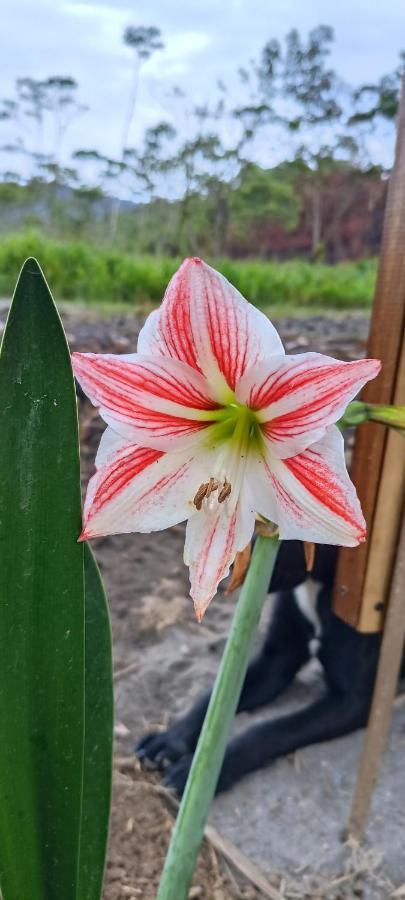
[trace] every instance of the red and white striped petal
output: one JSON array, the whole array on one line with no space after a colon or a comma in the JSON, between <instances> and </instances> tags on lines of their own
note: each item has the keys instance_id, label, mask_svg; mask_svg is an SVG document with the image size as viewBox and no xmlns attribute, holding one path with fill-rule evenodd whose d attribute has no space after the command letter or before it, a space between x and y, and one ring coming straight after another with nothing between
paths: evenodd
<instances>
[{"instance_id":1,"label":"red and white striped petal","mask_svg":"<svg viewBox=\"0 0 405 900\"><path fill-rule=\"evenodd\" d=\"M84 509L84 525L82 535L83 540L103 535L132 532L148 532L161 530L186 519L195 509L192 501L201 482L201 465L184 453L164 454L157 450L138 446L127 442L108 429L99 448L98 463L103 462L89 482Z\"/></svg>"},{"instance_id":2,"label":"red and white striped petal","mask_svg":"<svg viewBox=\"0 0 405 900\"><path fill-rule=\"evenodd\" d=\"M127 443L114 429L108 426L107 427L101 436L95 460L95 465L96 469L106 466L110 461L114 459L116 453L122 450Z\"/></svg>"},{"instance_id":3,"label":"red and white striped petal","mask_svg":"<svg viewBox=\"0 0 405 900\"><path fill-rule=\"evenodd\" d=\"M206 381L201 374L179 360L158 358L154 360L136 355L124 358L119 356L74 353L72 358L75 376L93 403L100 408L100 413L106 422L125 438L133 442L163 450L180 448L192 444L218 406L208 394Z\"/></svg>"},{"instance_id":4,"label":"red and white striped petal","mask_svg":"<svg viewBox=\"0 0 405 900\"><path fill-rule=\"evenodd\" d=\"M366 539L366 526L357 495L346 469L343 438L336 426L330 426L322 439L300 454L290 459L278 459L268 452L266 456L252 461L249 471L249 481L257 511L279 525L280 539L293 539L346 546L355 546Z\"/></svg>"},{"instance_id":5,"label":"red and white striped petal","mask_svg":"<svg viewBox=\"0 0 405 900\"><path fill-rule=\"evenodd\" d=\"M138 351L143 354L168 356L182 361L204 373L220 402L226 402L229 396L229 388L233 391L246 369L265 357L284 353L280 338L268 318L246 301L243 297L222 275L199 259L194 258L185 260L170 282L160 309L151 314L139 336Z\"/></svg>"},{"instance_id":6,"label":"red and white striped petal","mask_svg":"<svg viewBox=\"0 0 405 900\"><path fill-rule=\"evenodd\" d=\"M209 604L216 593L219 582L228 575L230 567L238 551L244 549L253 535L255 518L251 503L247 499L247 490L242 492L237 502L227 510L218 505L216 509L207 510L203 509L190 517L187 524L184 554L184 560L190 569L190 593L193 600L197 619L201 620Z\"/></svg>"},{"instance_id":7,"label":"red and white striped petal","mask_svg":"<svg viewBox=\"0 0 405 900\"><path fill-rule=\"evenodd\" d=\"M239 384L236 393L240 403L245 404L258 411L258 418L263 424L263 431L270 443L273 453L281 459L296 455L321 438L327 426L336 421L342 416L348 404L358 393L365 383L379 373L381 366L379 360L367 359L346 363L318 353L305 353L261 362L247 372Z\"/></svg>"}]
</instances>

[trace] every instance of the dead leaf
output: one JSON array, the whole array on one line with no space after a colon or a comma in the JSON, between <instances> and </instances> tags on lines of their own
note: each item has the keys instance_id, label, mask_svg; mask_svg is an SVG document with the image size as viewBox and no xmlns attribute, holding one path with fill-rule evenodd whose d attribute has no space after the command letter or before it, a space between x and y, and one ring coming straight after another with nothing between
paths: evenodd
<instances>
[{"instance_id":1,"label":"dead leaf","mask_svg":"<svg viewBox=\"0 0 405 900\"><path fill-rule=\"evenodd\" d=\"M230 580L225 591L225 595L227 596L243 584L249 566L251 555L251 542L241 551L237 553L235 559Z\"/></svg>"},{"instance_id":2,"label":"dead leaf","mask_svg":"<svg viewBox=\"0 0 405 900\"><path fill-rule=\"evenodd\" d=\"M311 542L304 541L304 551L305 555L306 567L307 572L312 572L315 560L315 544Z\"/></svg>"}]
</instances>

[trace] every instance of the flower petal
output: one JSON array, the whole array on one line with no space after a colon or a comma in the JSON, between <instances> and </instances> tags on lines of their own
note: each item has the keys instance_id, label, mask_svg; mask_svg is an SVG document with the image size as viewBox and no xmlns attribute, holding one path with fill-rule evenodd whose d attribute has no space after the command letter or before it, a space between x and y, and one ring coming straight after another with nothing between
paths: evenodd
<instances>
[{"instance_id":1,"label":"flower petal","mask_svg":"<svg viewBox=\"0 0 405 900\"><path fill-rule=\"evenodd\" d=\"M192 443L218 406L207 393L207 385L202 375L187 365L176 360L159 358L155 360L137 355L126 357L106 355L74 353L72 357L74 372L85 392L94 404L100 408L100 413L106 422L125 438L133 442L163 450L181 447Z\"/></svg>"},{"instance_id":2,"label":"flower petal","mask_svg":"<svg viewBox=\"0 0 405 900\"><path fill-rule=\"evenodd\" d=\"M159 354L181 360L204 373L219 400L224 401L229 395L229 388L233 390L246 369L265 357L283 353L283 347L277 332L265 315L248 303L238 291L218 272L197 258L185 260L170 282L160 309L151 314L139 336L138 351L150 355Z\"/></svg>"},{"instance_id":3,"label":"flower petal","mask_svg":"<svg viewBox=\"0 0 405 900\"><path fill-rule=\"evenodd\" d=\"M249 471L249 481L257 511L279 525L280 539L294 539L345 546L355 546L364 540L366 535L366 526L357 495L346 469L343 438L336 426L330 426L322 439L302 453L290 459L280 460L269 454L252 462Z\"/></svg>"},{"instance_id":4,"label":"flower petal","mask_svg":"<svg viewBox=\"0 0 405 900\"><path fill-rule=\"evenodd\" d=\"M366 382L377 375L381 367L379 360L367 359L346 363L318 353L304 353L293 356L287 356L268 361L262 361L246 373L237 388L237 399L258 411L264 433L270 442L272 450L279 458L287 458L300 452L322 437L327 426L338 420L350 402Z\"/></svg>"},{"instance_id":5,"label":"flower petal","mask_svg":"<svg viewBox=\"0 0 405 900\"><path fill-rule=\"evenodd\" d=\"M243 491L235 505L228 510L218 507L217 509L197 512L188 519L184 555L184 561L190 568L191 596L193 600L197 619L201 620L211 600L216 593L219 582L228 575L230 567L238 551L243 550L251 539L254 529L254 515L251 502L247 501L247 492Z\"/></svg>"},{"instance_id":6,"label":"flower petal","mask_svg":"<svg viewBox=\"0 0 405 900\"><path fill-rule=\"evenodd\" d=\"M122 449L127 442L123 440L122 436L115 431L110 427L108 425L104 432L102 433L95 460L96 470L110 463L114 458L114 454Z\"/></svg>"},{"instance_id":7,"label":"flower petal","mask_svg":"<svg viewBox=\"0 0 405 900\"><path fill-rule=\"evenodd\" d=\"M84 507L84 524L82 539L115 533L146 532L160 530L184 520L194 511L193 500L196 490L201 481L201 465L184 453L164 454L157 450L138 446L124 440L108 428L103 436L99 449L97 460L99 467L95 475L90 479Z\"/></svg>"}]
</instances>

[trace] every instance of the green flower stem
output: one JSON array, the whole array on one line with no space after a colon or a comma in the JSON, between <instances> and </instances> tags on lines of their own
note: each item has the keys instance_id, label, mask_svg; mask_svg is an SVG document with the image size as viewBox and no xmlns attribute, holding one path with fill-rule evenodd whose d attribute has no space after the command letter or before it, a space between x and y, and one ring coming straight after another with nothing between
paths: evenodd
<instances>
[{"instance_id":1,"label":"green flower stem","mask_svg":"<svg viewBox=\"0 0 405 900\"><path fill-rule=\"evenodd\" d=\"M249 570L237 605L232 625L203 726L176 821L156 900L186 900L211 803L213 799L225 752L228 736L237 707L251 652L254 637L268 589L277 554L279 543L276 537L259 537L256 541Z\"/></svg>"}]
</instances>

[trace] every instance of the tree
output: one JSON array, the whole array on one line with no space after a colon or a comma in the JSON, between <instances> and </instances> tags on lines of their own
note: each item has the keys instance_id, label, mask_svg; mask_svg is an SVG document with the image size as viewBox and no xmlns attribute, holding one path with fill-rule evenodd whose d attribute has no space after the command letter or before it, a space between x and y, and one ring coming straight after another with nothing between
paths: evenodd
<instances>
[{"instance_id":1,"label":"tree","mask_svg":"<svg viewBox=\"0 0 405 900\"><path fill-rule=\"evenodd\" d=\"M368 83L356 88L352 91L352 97L355 108L348 121L348 125L357 125L366 123L373 124L380 118L394 122L398 113L401 81L405 73L405 51L401 51L398 65L394 72L383 76L375 83Z\"/></svg>"},{"instance_id":2,"label":"tree","mask_svg":"<svg viewBox=\"0 0 405 900\"><path fill-rule=\"evenodd\" d=\"M54 180L59 181L57 168L61 163L61 154L62 142L68 128L75 117L85 111L85 107L77 101L76 94L78 87L77 83L72 77L55 75L44 79L36 79L29 77L19 78L16 82L16 99L4 99L0 104L0 121L6 121L12 125L14 134L11 144L32 161L31 176L40 177L50 165ZM32 124L37 135L33 139Z\"/></svg>"},{"instance_id":3,"label":"tree","mask_svg":"<svg viewBox=\"0 0 405 900\"><path fill-rule=\"evenodd\" d=\"M78 89L78 84L71 76L51 76L43 82L44 99L46 111L52 114L54 121L54 144L52 152L53 162L59 167L62 144L64 137L69 126L77 116L85 112L88 109L77 101L76 93Z\"/></svg>"},{"instance_id":4,"label":"tree","mask_svg":"<svg viewBox=\"0 0 405 900\"><path fill-rule=\"evenodd\" d=\"M135 110L139 81L139 77L141 66L151 57L154 52L164 48L160 30L152 26L148 27L140 26L136 27L132 26L128 26L124 32L123 38L124 44L134 50L134 61L133 78L126 118L125 119L121 142L121 157L123 155L127 145Z\"/></svg>"},{"instance_id":5,"label":"tree","mask_svg":"<svg viewBox=\"0 0 405 900\"><path fill-rule=\"evenodd\" d=\"M14 100L5 98L0 101L0 121L6 121L14 119L16 116L18 108L18 103Z\"/></svg>"},{"instance_id":6,"label":"tree","mask_svg":"<svg viewBox=\"0 0 405 900\"><path fill-rule=\"evenodd\" d=\"M284 96L293 100L297 107L297 114L286 120L288 127L295 130L303 124L311 126L328 124L340 119L342 115L342 107L339 101L340 85L335 71L328 66L328 59L334 38L334 33L332 27L321 25L309 32L306 44L301 38L297 30L293 29L287 34L282 77L282 89Z\"/></svg>"},{"instance_id":7,"label":"tree","mask_svg":"<svg viewBox=\"0 0 405 900\"><path fill-rule=\"evenodd\" d=\"M16 88L19 108L23 115L29 119L33 119L36 125L37 133L37 145L36 152L38 156L44 156L44 115L46 108L46 99L44 81L28 77L23 78L18 78L16 82Z\"/></svg>"},{"instance_id":8,"label":"tree","mask_svg":"<svg viewBox=\"0 0 405 900\"><path fill-rule=\"evenodd\" d=\"M325 251L336 258L343 253L342 228L352 207L352 193L367 174L369 163L364 131L380 118L391 122L398 106L399 82L404 60L393 74L349 91L330 64L333 30L322 25L303 35L293 28L282 41L268 39L258 57L239 69L238 95L220 80L209 101L196 104L176 86L170 94L177 107L168 111L168 119L147 129L135 146L130 142L140 71L153 54L164 48L159 28L129 26L122 36L133 57L133 76L118 154L106 154L102 148L81 148L72 155L77 172L63 152L66 133L75 116L83 112L75 79L69 76L54 75L44 79L19 78L15 98L0 100L0 125L7 136L1 149L21 162L3 164L3 169L23 169L30 160L30 174L23 173L35 211L48 224L53 218L61 227L86 229L85 218L90 209L95 216L94 226L98 236L115 238L119 220L121 245L142 247L151 252L222 254L232 246L238 252L272 253L272 241L301 251L310 239L314 259ZM295 227L299 209L304 209L299 228L302 237L287 239L286 232ZM3 179L16 184L15 173L9 172ZM360 190L366 210L368 187ZM62 216L61 203L75 211ZM376 195L381 198L380 181L376 178ZM279 159L267 156L269 146Z\"/></svg>"},{"instance_id":9,"label":"tree","mask_svg":"<svg viewBox=\"0 0 405 900\"><path fill-rule=\"evenodd\" d=\"M162 186L162 178L171 169L173 152L171 145L177 134L176 130L169 122L161 121L154 126L146 129L143 138L143 143L139 150L129 148L125 152L125 161L133 164L129 171L132 176L131 192L133 196L139 197L140 192L151 201Z\"/></svg>"},{"instance_id":10,"label":"tree","mask_svg":"<svg viewBox=\"0 0 405 900\"><path fill-rule=\"evenodd\" d=\"M134 50L134 65L132 82L126 116L125 116L119 154L120 161L124 164L131 127L133 122L136 105L141 67L156 51L164 48L160 30L153 26L128 26L124 32L123 38L124 44ZM112 208L111 225L111 239L115 239L118 223L118 219L121 201L118 196Z\"/></svg>"},{"instance_id":11,"label":"tree","mask_svg":"<svg viewBox=\"0 0 405 900\"><path fill-rule=\"evenodd\" d=\"M230 204L231 214L231 228L233 234L243 240L247 233L254 234L254 241L260 256L267 250L267 244L263 237L263 232L270 226L277 224L288 230L295 228L298 222L300 209L300 200L293 188L286 178L280 178L280 173L276 170L267 170L248 162L242 169L233 187Z\"/></svg>"}]
</instances>

